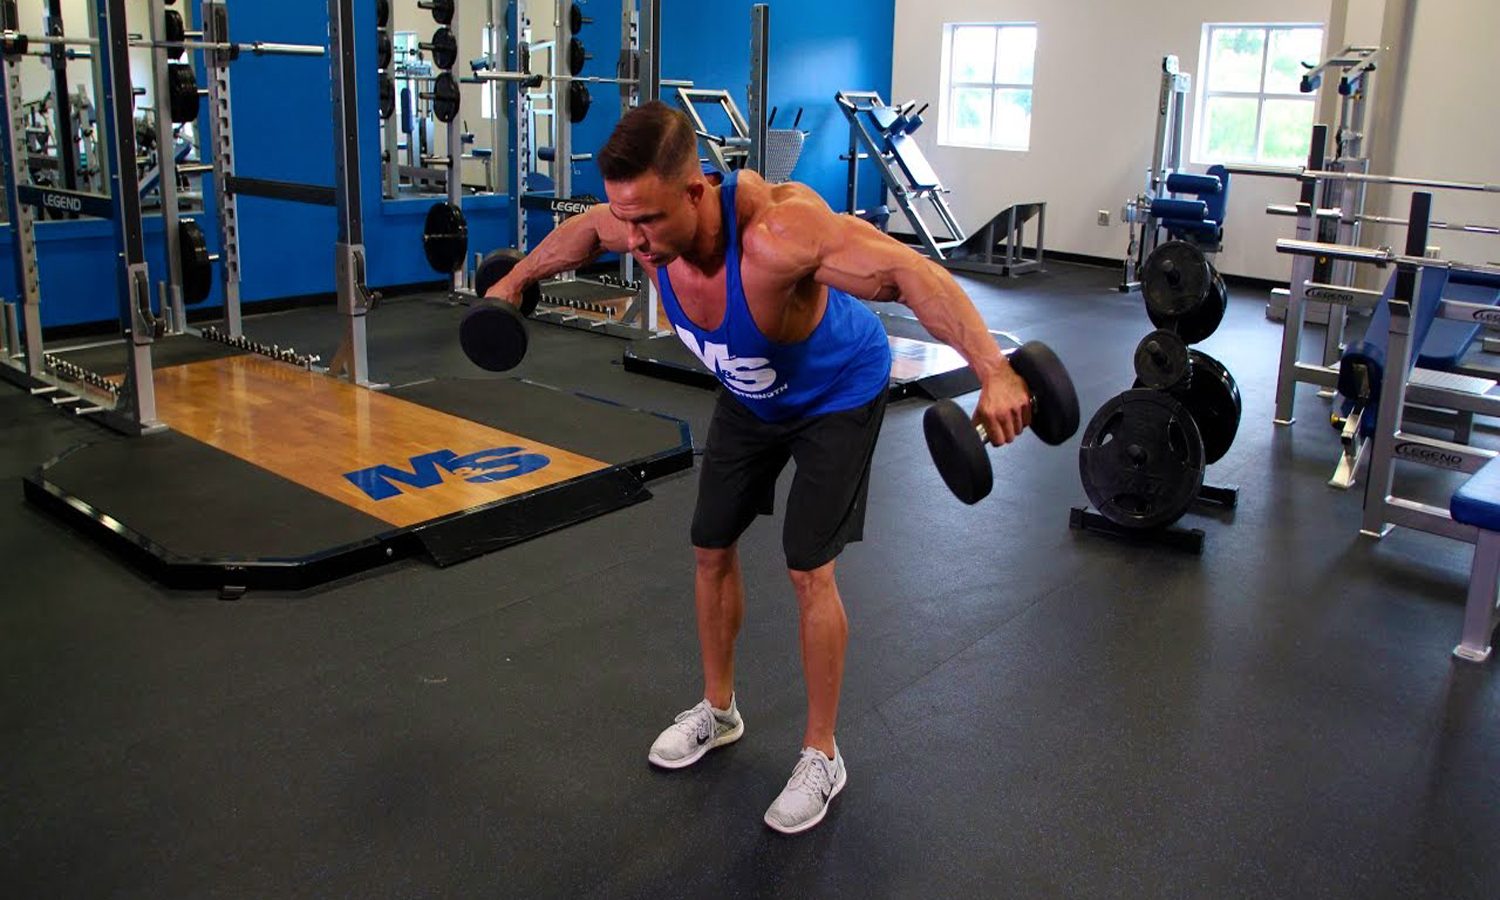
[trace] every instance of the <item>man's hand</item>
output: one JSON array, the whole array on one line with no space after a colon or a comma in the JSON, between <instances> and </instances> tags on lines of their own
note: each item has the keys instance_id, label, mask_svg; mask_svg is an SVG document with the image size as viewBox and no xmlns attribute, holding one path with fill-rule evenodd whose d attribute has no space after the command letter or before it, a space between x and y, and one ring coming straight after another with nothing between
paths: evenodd
<instances>
[{"instance_id":1,"label":"man's hand","mask_svg":"<svg viewBox=\"0 0 1500 900\"><path fill-rule=\"evenodd\" d=\"M510 273L493 285L486 294L486 298L502 300L517 308L521 305L522 295L526 285L523 279L517 278L514 269Z\"/></svg>"},{"instance_id":2,"label":"man's hand","mask_svg":"<svg viewBox=\"0 0 1500 900\"><path fill-rule=\"evenodd\" d=\"M999 446L1010 443L1031 423L1032 413L1031 395L1025 383L1007 363L992 373L981 385L981 395L974 414L976 424L983 425L992 445Z\"/></svg>"}]
</instances>

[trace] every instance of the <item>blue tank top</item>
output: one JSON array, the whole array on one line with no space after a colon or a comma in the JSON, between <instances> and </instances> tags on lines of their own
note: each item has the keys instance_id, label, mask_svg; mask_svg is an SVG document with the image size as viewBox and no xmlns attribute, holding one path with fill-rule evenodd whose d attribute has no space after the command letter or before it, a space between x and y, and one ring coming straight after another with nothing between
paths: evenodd
<instances>
[{"instance_id":1,"label":"blue tank top","mask_svg":"<svg viewBox=\"0 0 1500 900\"><path fill-rule=\"evenodd\" d=\"M689 320L678 301L666 267L657 270L663 310L680 339L742 404L764 421L775 422L856 408L869 402L889 384L892 357L884 327L874 313L847 293L829 287L826 311L813 332L802 343L777 343L766 338L755 323L745 296L740 271L740 246L736 208L737 171L725 176L720 189L723 216L728 228L726 259L726 307L722 324L712 331L699 328Z\"/></svg>"}]
</instances>

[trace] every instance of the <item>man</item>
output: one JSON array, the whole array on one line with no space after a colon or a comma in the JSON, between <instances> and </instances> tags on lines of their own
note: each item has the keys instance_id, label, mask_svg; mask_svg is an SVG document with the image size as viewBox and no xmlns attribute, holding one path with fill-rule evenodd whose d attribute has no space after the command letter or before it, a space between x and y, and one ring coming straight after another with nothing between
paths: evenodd
<instances>
[{"instance_id":1,"label":"man","mask_svg":"<svg viewBox=\"0 0 1500 900\"><path fill-rule=\"evenodd\" d=\"M800 607L801 646L808 707L803 749L789 782L764 815L767 826L791 834L817 825L848 776L834 736L847 636L847 621L833 570L844 544L861 539L872 456L883 415L890 368L890 348L881 322L854 297L905 303L935 337L957 348L978 374L983 388L975 415L997 445L1010 442L1030 421L1027 389L1003 357L974 306L945 270L857 218L835 214L813 190L798 184L770 185L750 171L705 176L697 157L697 138L688 116L656 101L627 113L597 157L609 202L565 221L489 293L517 304L526 285L583 266L605 252L630 252L657 286L668 322L722 382L705 447L691 535L696 557L695 598L704 683L703 699L662 732L649 752L649 762L669 770L689 766L710 750L737 740L745 733L733 690L734 645L742 618L744 594L736 542L757 514L770 514L778 475L790 457L797 462L782 531L787 567Z\"/></svg>"}]
</instances>

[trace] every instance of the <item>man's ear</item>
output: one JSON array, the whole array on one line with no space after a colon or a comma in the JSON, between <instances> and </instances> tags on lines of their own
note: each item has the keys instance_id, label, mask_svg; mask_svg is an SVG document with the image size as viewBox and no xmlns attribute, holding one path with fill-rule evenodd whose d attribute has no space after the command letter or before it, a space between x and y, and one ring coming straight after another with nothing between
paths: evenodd
<instances>
[{"instance_id":1,"label":"man's ear","mask_svg":"<svg viewBox=\"0 0 1500 900\"><path fill-rule=\"evenodd\" d=\"M696 207L701 201L706 194L707 184L703 178L699 177L691 180L688 184L686 188L687 195L690 203Z\"/></svg>"}]
</instances>

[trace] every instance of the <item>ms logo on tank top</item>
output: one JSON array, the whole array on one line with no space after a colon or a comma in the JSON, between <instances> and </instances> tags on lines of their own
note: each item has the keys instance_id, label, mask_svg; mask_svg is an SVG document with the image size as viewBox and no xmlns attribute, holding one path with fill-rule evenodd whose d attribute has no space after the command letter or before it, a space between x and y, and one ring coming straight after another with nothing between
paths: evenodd
<instances>
[{"instance_id":1,"label":"ms logo on tank top","mask_svg":"<svg viewBox=\"0 0 1500 900\"><path fill-rule=\"evenodd\" d=\"M769 359L762 357L733 357L727 345L704 340L701 345L693 334L680 324L674 328L685 345L708 369L716 374L734 393L750 396L762 395L774 386L777 380L777 372L768 365Z\"/></svg>"}]
</instances>

